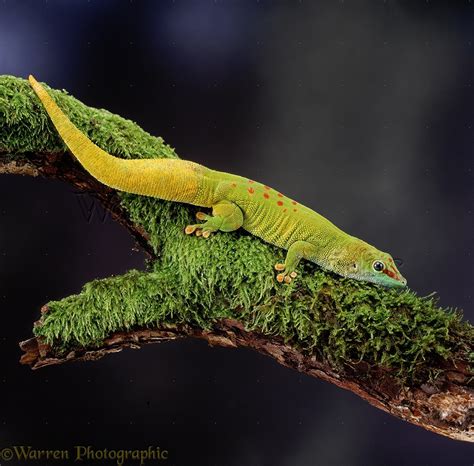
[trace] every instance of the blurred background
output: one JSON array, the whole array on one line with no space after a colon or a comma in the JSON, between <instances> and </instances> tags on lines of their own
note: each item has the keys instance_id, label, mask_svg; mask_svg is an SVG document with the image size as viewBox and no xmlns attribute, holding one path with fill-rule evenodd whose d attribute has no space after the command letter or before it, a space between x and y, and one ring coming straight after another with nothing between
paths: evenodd
<instances>
[{"instance_id":1,"label":"blurred background","mask_svg":"<svg viewBox=\"0 0 474 466\"><path fill-rule=\"evenodd\" d=\"M323 214L341 228L404 260L401 270L411 288L424 295L437 290L442 305L465 309L465 317L473 322L474 240L473 99L474 5L469 1L372 1L90 0L0 0L0 72L26 78L30 73L55 88L65 89L88 105L106 109L135 121L152 134L161 136L184 158L265 182ZM131 449L158 446L170 452L167 464L219 466L402 465L473 465L474 446L435 435L375 409L350 392L279 366L276 362L251 351L210 348L202 341L182 341L125 351L96 362L71 364L34 371L19 365L18 341L29 338L42 304L78 292L86 281L143 267L144 253L131 250L134 244L127 232L108 218L100 208L62 182L3 175L0 184L0 299L2 314L0 391L0 446L28 445L49 450L90 444L96 448Z\"/></svg>"}]
</instances>

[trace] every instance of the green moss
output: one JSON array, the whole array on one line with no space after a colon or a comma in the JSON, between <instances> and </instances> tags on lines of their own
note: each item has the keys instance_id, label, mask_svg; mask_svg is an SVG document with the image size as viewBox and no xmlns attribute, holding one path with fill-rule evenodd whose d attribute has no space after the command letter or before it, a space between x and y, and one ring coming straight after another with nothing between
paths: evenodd
<instances>
[{"instance_id":1,"label":"green moss","mask_svg":"<svg viewBox=\"0 0 474 466\"><path fill-rule=\"evenodd\" d=\"M295 283L283 287L274 280L273 264L282 259L284 252L241 231L216 235L207 240L183 235L184 226L192 222L197 209L191 206L123 193L119 193L122 204L132 220L148 231L157 259L148 263L146 272L133 270L122 276L93 281L85 285L81 293L49 304L50 310L34 330L60 353L78 346L96 347L114 331L182 323L209 329L217 320L227 317L239 319L250 329L282 338L305 352L312 353L336 367L360 361L390 369L402 379L414 381L428 380L441 359L472 357L474 329L458 312L438 307L433 297L422 298L409 291L386 290L376 286L334 276L309 263L302 264L302 272ZM26 81L11 77L0 77L0 151L12 158L27 157L29 152L59 152L65 149ZM175 153L159 138L152 137L132 122L105 111L89 108L64 92L50 90L76 124L95 142L109 152L122 157L176 157Z\"/></svg>"},{"instance_id":2,"label":"green moss","mask_svg":"<svg viewBox=\"0 0 474 466\"><path fill-rule=\"evenodd\" d=\"M30 152L46 152L50 153L63 152L65 147L36 95L26 80L10 76L0 76L0 153L8 153L12 159L19 158ZM64 91L54 90L45 84L45 86L58 103L66 112L74 123L96 143L100 146L106 148L115 155L127 158L177 157L174 150L164 143L161 137L153 137L133 122L102 109L96 109L85 105Z\"/></svg>"}]
</instances>

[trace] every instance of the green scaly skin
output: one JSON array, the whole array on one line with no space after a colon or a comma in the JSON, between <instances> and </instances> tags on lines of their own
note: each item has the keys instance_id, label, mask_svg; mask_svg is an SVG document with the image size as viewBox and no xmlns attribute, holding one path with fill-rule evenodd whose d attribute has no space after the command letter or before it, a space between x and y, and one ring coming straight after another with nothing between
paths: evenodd
<instances>
[{"instance_id":1,"label":"green scaly skin","mask_svg":"<svg viewBox=\"0 0 474 466\"><path fill-rule=\"evenodd\" d=\"M301 259L307 259L342 276L375 283L389 287L406 285L406 281L397 269L392 257L365 242L342 231L323 216L263 184L236 175L205 169L205 173L201 179L200 194L192 204L204 206L213 206L212 216L199 212L197 218L206 222L188 226L186 230L187 234L196 233L205 237L216 231L231 231L242 228L267 242L288 250L284 264L276 264L275 268L280 272L277 276L278 281L290 282L296 275L296 267ZM373 266L376 261L383 263L384 268L378 272Z\"/></svg>"},{"instance_id":2,"label":"green scaly skin","mask_svg":"<svg viewBox=\"0 0 474 466\"><path fill-rule=\"evenodd\" d=\"M58 132L71 151L90 174L103 183L116 189L137 194L152 196L172 201L183 202L203 207L212 207L212 215L199 212L197 218L205 222L186 226L185 233L206 237L217 231L229 232L242 228L265 241L288 250L285 263L276 263L277 281L289 283L296 277L296 269L300 259L307 259L342 276L390 287L406 285L406 281L399 272L392 257L361 240L345 233L319 214L265 185L239 176L212 170L192 162L178 159L141 159L125 160L110 155L91 142L67 117L40 83L30 76L30 83L43 104Z\"/></svg>"}]
</instances>

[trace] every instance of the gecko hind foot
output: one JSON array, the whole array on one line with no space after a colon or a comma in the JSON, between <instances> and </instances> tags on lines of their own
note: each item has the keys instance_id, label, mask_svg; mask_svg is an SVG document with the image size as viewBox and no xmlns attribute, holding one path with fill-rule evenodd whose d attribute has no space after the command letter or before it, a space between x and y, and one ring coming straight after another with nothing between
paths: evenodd
<instances>
[{"instance_id":1,"label":"gecko hind foot","mask_svg":"<svg viewBox=\"0 0 474 466\"><path fill-rule=\"evenodd\" d=\"M190 235L194 233L197 237L201 236L205 238L209 238L211 234L212 233L218 230L206 224L208 222L201 224L195 224L186 226L185 230L185 234Z\"/></svg>"},{"instance_id":2,"label":"gecko hind foot","mask_svg":"<svg viewBox=\"0 0 474 466\"><path fill-rule=\"evenodd\" d=\"M205 238L209 238L211 234L220 231L227 232L234 231L242 226L243 222L243 213L237 205L227 201L220 201L212 207L212 215L210 215L200 211L195 214L197 219L204 223L185 226L185 233L189 235L194 233Z\"/></svg>"}]
</instances>

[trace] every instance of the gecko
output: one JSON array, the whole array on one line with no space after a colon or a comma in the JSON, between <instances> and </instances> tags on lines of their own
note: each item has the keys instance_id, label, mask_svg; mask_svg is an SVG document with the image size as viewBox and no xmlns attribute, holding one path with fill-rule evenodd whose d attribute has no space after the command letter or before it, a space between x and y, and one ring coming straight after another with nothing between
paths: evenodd
<instances>
[{"instance_id":1,"label":"gecko","mask_svg":"<svg viewBox=\"0 0 474 466\"><path fill-rule=\"evenodd\" d=\"M248 178L211 169L192 161L168 158L146 159L125 159L111 155L97 146L71 122L42 85L30 74L29 81L64 143L86 171L102 183L117 190L210 209L210 213L196 212L196 219L201 222L185 226L184 233L208 238L216 232L231 232L241 228L266 242L286 250L285 260L274 265L277 282L290 283L297 275L297 267L302 259L310 261L338 275L387 287L403 287L408 283L398 270L392 256L343 231L323 216L268 186Z\"/></svg>"}]
</instances>

